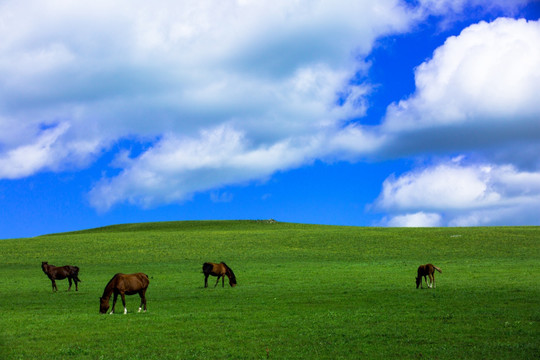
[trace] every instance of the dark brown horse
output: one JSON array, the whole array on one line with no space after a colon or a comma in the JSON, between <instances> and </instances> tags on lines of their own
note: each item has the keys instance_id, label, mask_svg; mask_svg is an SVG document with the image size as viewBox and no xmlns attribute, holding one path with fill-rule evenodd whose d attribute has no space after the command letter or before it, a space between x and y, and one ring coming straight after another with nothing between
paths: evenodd
<instances>
[{"instance_id":1,"label":"dark brown horse","mask_svg":"<svg viewBox=\"0 0 540 360\"><path fill-rule=\"evenodd\" d=\"M229 279L229 283L231 287L235 287L237 283L236 278L231 268L227 266L224 262L218 263L220 264L205 262L202 267L205 278L205 288L208 287L208 279L209 275L217 276L217 280L214 287L216 287L218 283L220 278L222 279L222 287L224 287L224 278L226 275Z\"/></svg>"},{"instance_id":2,"label":"dark brown horse","mask_svg":"<svg viewBox=\"0 0 540 360\"><path fill-rule=\"evenodd\" d=\"M424 264L426 265L421 265L418 267L416 281L416 288L420 287L423 288L422 283L423 283L422 278L423 277L427 284L428 288L435 287L435 281L434 274L435 270L436 270L442 274L442 270L432 264ZM426 278L427 275L429 278L429 284Z\"/></svg>"},{"instance_id":3,"label":"dark brown horse","mask_svg":"<svg viewBox=\"0 0 540 360\"><path fill-rule=\"evenodd\" d=\"M75 283L76 291L78 291L78 282L82 282L78 277L79 267L75 266L68 265L57 267L53 265L49 265L48 262L42 262L42 269L44 273L48 276L52 283L52 288L53 292L58 290L55 280L62 280L67 278L69 282L68 292L71 288L72 284L72 279Z\"/></svg>"},{"instance_id":4,"label":"dark brown horse","mask_svg":"<svg viewBox=\"0 0 540 360\"><path fill-rule=\"evenodd\" d=\"M124 308L124 314L127 314L127 310L125 300L125 295L130 295L139 294L141 301L139 312L142 310L144 304L144 313L147 310L145 293L149 284L149 276L143 273L125 274L118 273L109 281L105 288L102 296L100 299L100 313L105 314L109 308L109 301L112 294L114 293L113 305L110 314L113 314L118 295L120 294Z\"/></svg>"}]
</instances>

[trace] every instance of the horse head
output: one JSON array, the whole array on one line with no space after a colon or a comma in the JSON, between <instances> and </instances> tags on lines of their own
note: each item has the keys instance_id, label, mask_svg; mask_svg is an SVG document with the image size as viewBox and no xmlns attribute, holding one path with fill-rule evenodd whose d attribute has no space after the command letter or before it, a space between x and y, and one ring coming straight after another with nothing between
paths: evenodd
<instances>
[{"instance_id":1,"label":"horse head","mask_svg":"<svg viewBox=\"0 0 540 360\"><path fill-rule=\"evenodd\" d=\"M235 287L237 284L236 278L234 273L231 268L226 265L226 264L222 262L226 269L226 275L227 275L229 279L229 283L231 287Z\"/></svg>"},{"instance_id":2,"label":"horse head","mask_svg":"<svg viewBox=\"0 0 540 360\"><path fill-rule=\"evenodd\" d=\"M418 289L422 281L422 278L419 276L417 276L416 279L416 288Z\"/></svg>"},{"instance_id":3,"label":"horse head","mask_svg":"<svg viewBox=\"0 0 540 360\"><path fill-rule=\"evenodd\" d=\"M109 300L108 298L100 297L100 313L102 314L106 314L110 306L109 305Z\"/></svg>"}]
</instances>

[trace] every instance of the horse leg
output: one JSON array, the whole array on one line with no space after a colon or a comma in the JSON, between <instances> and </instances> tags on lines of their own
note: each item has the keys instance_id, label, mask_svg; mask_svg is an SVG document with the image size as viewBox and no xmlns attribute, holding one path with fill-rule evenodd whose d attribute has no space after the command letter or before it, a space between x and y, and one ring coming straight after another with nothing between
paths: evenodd
<instances>
[{"instance_id":1,"label":"horse leg","mask_svg":"<svg viewBox=\"0 0 540 360\"><path fill-rule=\"evenodd\" d=\"M73 279L75 283L76 289L77 292L78 290L78 278L77 277L73 277L75 278Z\"/></svg>"},{"instance_id":2,"label":"horse leg","mask_svg":"<svg viewBox=\"0 0 540 360\"><path fill-rule=\"evenodd\" d=\"M214 287L216 287L218 283L221 276L222 275L218 275L216 283Z\"/></svg>"},{"instance_id":3,"label":"horse leg","mask_svg":"<svg viewBox=\"0 0 540 360\"><path fill-rule=\"evenodd\" d=\"M58 290L56 283L54 279L51 279L52 283L52 286L53 292L55 291L59 291Z\"/></svg>"},{"instance_id":4,"label":"horse leg","mask_svg":"<svg viewBox=\"0 0 540 360\"><path fill-rule=\"evenodd\" d=\"M124 307L124 315L127 314L127 311L125 299L125 295L122 291L120 294L121 295L122 303Z\"/></svg>"},{"instance_id":5,"label":"horse leg","mask_svg":"<svg viewBox=\"0 0 540 360\"><path fill-rule=\"evenodd\" d=\"M145 294L146 292L146 288L143 292L144 308L144 312L148 311L147 310L147 303Z\"/></svg>"},{"instance_id":6,"label":"horse leg","mask_svg":"<svg viewBox=\"0 0 540 360\"><path fill-rule=\"evenodd\" d=\"M145 313L147 309L146 306L145 290L141 290L139 293L139 294L141 298L141 303L138 312L142 312L141 311L144 303L144 311Z\"/></svg>"},{"instance_id":7,"label":"horse leg","mask_svg":"<svg viewBox=\"0 0 540 360\"><path fill-rule=\"evenodd\" d=\"M224 280L225 276L222 276L222 287L224 287Z\"/></svg>"},{"instance_id":8,"label":"horse leg","mask_svg":"<svg viewBox=\"0 0 540 360\"><path fill-rule=\"evenodd\" d=\"M208 286L208 280L209 274L205 274L205 286L203 287L207 288Z\"/></svg>"},{"instance_id":9,"label":"horse leg","mask_svg":"<svg viewBox=\"0 0 540 360\"><path fill-rule=\"evenodd\" d=\"M69 286L67 291L70 291L72 285L72 281L71 277L68 277Z\"/></svg>"},{"instance_id":10,"label":"horse leg","mask_svg":"<svg viewBox=\"0 0 540 360\"><path fill-rule=\"evenodd\" d=\"M434 281L434 277L433 274L429 274L430 285L428 286L431 288L433 288Z\"/></svg>"},{"instance_id":11,"label":"horse leg","mask_svg":"<svg viewBox=\"0 0 540 360\"><path fill-rule=\"evenodd\" d=\"M117 300L118 294L116 291L114 294L113 301L113 303L112 308L110 314L113 314L114 313L115 305Z\"/></svg>"}]
</instances>

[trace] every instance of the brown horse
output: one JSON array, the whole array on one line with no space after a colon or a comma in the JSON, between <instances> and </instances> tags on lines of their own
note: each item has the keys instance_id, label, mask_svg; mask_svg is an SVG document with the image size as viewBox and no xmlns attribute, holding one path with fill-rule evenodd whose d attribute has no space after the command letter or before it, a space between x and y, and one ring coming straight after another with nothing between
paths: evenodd
<instances>
[{"instance_id":1,"label":"brown horse","mask_svg":"<svg viewBox=\"0 0 540 360\"><path fill-rule=\"evenodd\" d=\"M236 278L231 268L227 266L224 262L218 263L220 264L205 262L202 267L205 278L205 288L209 287L208 286L208 279L209 275L217 276L217 280L214 287L216 287L218 283L220 278L222 279L222 287L224 287L224 278L226 275L229 279L229 283L232 288L237 285Z\"/></svg>"},{"instance_id":2,"label":"brown horse","mask_svg":"<svg viewBox=\"0 0 540 360\"><path fill-rule=\"evenodd\" d=\"M428 288L435 287L435 283L434 272L436 270L442 274L442 270L432 264L424 264L426 265L421 265L418 267L416 281L416 287L417 289L420 285L422 289L423 288L422 283L422 276L428 287ZM426 278L427 275L429 278L429 284Z\"/></svg>"},{"instance_id":3,"label":"brown horse","mask_svg":"<svg viewBox=\"0 0 540 360\"><path fill-rule=\"evenodd\" d=\"M53 292L58 290L55 280L62 280L67 278L69 282L68 292L71 288L72 284L72 279L75 283L76 291L78 291L78 282L82 282L78 277L79 267L75 266L68 265L57 267L53 265L49 265L48 262L42 262L42 269L44 273L48 276L52 283L52 288Z\"/></svg>"},{"instance_id":4,"label":"brown horse","mask_svg":"<svg viewBox=\"0 0 540 360\"><path fill-rule=\"evenodd\" d=\"M125 300L125 295L130 295L139 294L141 301L139 312L142 310L144 304L144 313L147 310L145 293L149 284L149 276L143 273L125 274L118 273L109 281L104 290L102 297L100 297L100 313L105 314L109 308L109 301L112 294L114 293L113 305L110 314L113 314L118 295L120 294L124 308L124 314L127 314L127 310Z\"/></svg>"}]
</instances>

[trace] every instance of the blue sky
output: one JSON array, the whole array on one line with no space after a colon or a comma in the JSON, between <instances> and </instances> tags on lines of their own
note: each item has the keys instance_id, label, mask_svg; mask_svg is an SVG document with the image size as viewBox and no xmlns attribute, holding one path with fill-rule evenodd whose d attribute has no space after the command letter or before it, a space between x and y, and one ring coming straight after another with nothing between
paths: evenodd
<instances>
[{"instance_id":1,"label":"blue sky","mask_svg":"<svg viewBox=\"0 0 540 360\"><path fill-rule=\"evenodd\" d=\"M17 238L131 222L222 219L273 219L290 222L367 226L455 226L540 225L540 1L494 0L222 1L46 1L19 0L0 3L0 238Z\"/></svg>"}]
</instances>

